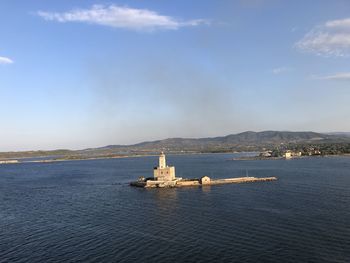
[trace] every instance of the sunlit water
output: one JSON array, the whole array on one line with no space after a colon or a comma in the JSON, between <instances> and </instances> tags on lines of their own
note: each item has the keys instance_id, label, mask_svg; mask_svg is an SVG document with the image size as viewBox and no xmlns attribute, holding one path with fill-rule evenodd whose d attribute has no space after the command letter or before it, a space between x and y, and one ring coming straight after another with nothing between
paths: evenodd
<instances>
[{"instance_id":1,"label":"sunlit water","mask_svg":"<svg viewBox=\"0 0 350 263\"><path fill-rule=\"evenodd\" d=\"M175 165L178 177L198 177L208 175L214 178L245 176L247 170L249 175L258 177L277 176L279 181L194 188L164 189L141 189L128 186L128 182L141 176L152 176L152 167L157 164L157 157L151 157L47 163L0 165L0 262L198 262L350 262L350 157L310 158L290 160L250 161L232 161L233 154L211 154L204 155L168 156L168 162Z\"/></svg>"}]
</instances>

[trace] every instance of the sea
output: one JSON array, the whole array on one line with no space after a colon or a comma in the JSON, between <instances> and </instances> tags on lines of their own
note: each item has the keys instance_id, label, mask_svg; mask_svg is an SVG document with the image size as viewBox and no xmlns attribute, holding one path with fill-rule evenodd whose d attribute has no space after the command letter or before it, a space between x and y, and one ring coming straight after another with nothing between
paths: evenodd
<instances>
[{"instance_id":1,"label":"sea","mask_svg":"<svg viewBox=\"0 0 350 263\"><path fill-rule=\"evenodd\" d=\"M128 183L141 176L150 177L158 161L157 156L111 159L54 162L50 163L25 163L0 165L0 262L350 262L350 157L313 157L285 160L232 160L240 154L193 154L189 155L167 155L167 163L176 166L177 177L196 178L207 175L213 178L223 178L249 176L263 177L276 176L278 181L213 186L164 189L131 188Z\"/></svg>"}]
</instances>

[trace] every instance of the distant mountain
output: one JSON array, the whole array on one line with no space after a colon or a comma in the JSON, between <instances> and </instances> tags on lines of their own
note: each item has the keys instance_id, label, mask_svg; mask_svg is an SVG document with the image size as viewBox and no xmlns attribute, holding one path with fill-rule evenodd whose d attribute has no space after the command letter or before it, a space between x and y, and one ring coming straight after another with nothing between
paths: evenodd
<instances>
[{"instance_id":1,"label":"distant mountain","mask_svg":"<svg viewBox=\"0 0 350 263\"><path fill-rule=\"evenodd\" d=\"M350 137L350 132L334 132L330 133L326 133L329 135L343 136Z\"/></svg>"},{"instance_id":2,"label":"distant mountain","mask_svg":"<svg viewBox=\"0 0 350 263\"><path fill-rule=\"evenodd\" d=\"M343 135L336 135L311 132L270 131L256 132L250 131L220 137L198 138L170 138L162 140L150 141L140 143L132 145L112 145L90 150L95 152L98 151L105 153L110 152L118 153L119 152L146 152L173 151L177 152L180 151L201 151L205 152L235 150L239 151L254 150L263 146L293 143L307 143L350 142L350 138Z\"/></svg>"},{"instance_id":3,"label":"distant mountain","mask_svg":"<svg viewBox=\"0 0 350 263\"><path fill-rule=\"evenodd\" d=\"M228 143L258 143L256 144L265 143L290 143L304 141L326 140L332 138L332 136L313 132L299 132L277 131L270 131L256 132L249 131L233 135L229 135L222 138L223 142Z\"/></svg>"},{"instance_id":4,"label":"distant mountain","mask_svg":"<svg viewBox=\"0 0 350 263\"><path fill-rule=\"evenodd\" d=\"M204 152L249 151L258 151L264 148L270 148L273 146L284 144L313 144L336 143L350 143L350 134L346 133L339 133L327 134L312 132L269 131L256 132L250 131L220 137L198 138L170 138L162 140L150 141L140 143L132 145L112 145L96 148L92 148L75 151L64 150L54 151L40 151L0 153L0 158L14 158L40 156L50 156L55 155L68 157L73 159L78 158L88 158L93 157L144 154L155 154L161 151L172 152Z\"/></svg>"},{"instance_id":5,"label":"distant mountain","mask_svg":"<svg viewBox=\"0 0 350 263\"><path fill-rule=\"evenodd\" d=\"M150 142L145 142L138 144L132 146L137 147L157 147L161 146L165 147L180 146L209 145L223 144L224 145L228 144L232 145L263 144L296 143L300 142L311 141L309 142L327 140L338 139L343 136L323 134L312 132L299 132L277 131L270 131L256 132L248 131L241 133L237 134L233 134L221 137L205 138L193 139L173 138L162 140Z\"/></svg>"}]
</instances>

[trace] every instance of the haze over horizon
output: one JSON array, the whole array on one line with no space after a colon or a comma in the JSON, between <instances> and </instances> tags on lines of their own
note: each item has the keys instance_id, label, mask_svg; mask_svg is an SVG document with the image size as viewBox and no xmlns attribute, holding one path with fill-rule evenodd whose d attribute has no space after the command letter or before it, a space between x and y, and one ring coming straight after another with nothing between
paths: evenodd
<instances>
[{"instance_id":1,"label":"haze over horizon","mask_svg":"<svg viewBox=\"0 0 350 263\"><path fill-rule=\"evenodd\" d=\"M346 0L308 2L302 1L257 0L192 2L186 1L103 1L95 0L31 1L5 0L0 2L1 17L0 68L0 109L2 113L0 151L8 151L67 148L80 149L115 144L133 144L138 142L176 137L213 137L248 131L279 130L329 132L350 131L350 60L350 2Z\"/></svg>"}]
</instances>

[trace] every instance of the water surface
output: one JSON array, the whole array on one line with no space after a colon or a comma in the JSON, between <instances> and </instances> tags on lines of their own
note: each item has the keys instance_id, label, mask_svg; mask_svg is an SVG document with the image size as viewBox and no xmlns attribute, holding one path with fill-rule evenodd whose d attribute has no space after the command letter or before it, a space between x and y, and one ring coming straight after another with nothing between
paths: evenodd
<instances>
[{"instance_id":1,"label":"water surface","mask_svg":"<svg viewBox=\"0 0 350 263\"><path fill-rule=\"evenodd\" d=\"M168 163L175 164L177 175L183 177L198 177L208 175L214 178L245 176L247 169L250 176L277 176L280 180L273 182L213 186L200 188L159 189L143 189L129 187L127 183L141 176L152 176L152 167L157 164L157 157L151 157L44 163L9 164L0 166L0 262L202 262L350 262L350 157L310 158L289 160L253 161L231 161L233 154L168 156Z\"/></svg>"}]
</instances>

